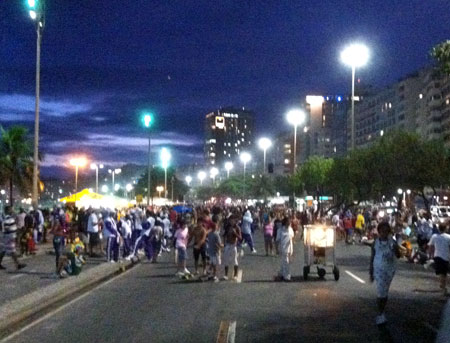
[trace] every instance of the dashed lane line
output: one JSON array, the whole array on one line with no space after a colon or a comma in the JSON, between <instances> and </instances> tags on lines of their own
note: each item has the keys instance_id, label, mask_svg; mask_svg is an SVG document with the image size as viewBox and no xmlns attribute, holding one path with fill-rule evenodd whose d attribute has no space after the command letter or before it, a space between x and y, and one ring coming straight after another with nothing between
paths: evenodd
<instances>
[{"instance_id":1,"label":"dashed lane line","mask_svg":"<svg viewBox=\"0 0 450 343\"><path fill-rule=\"evenodd\" d=\"M236 327L236 321L221 321L216 341L216 343L234 343L235 341Z\"/></svg>"},{"instance_id":2,"label":"dashed lane line","mask_svg":"<svg viewBox=\"0 0 450 343\"><path fill-rule=\"evenodd\" d=\"M359 282L363 284L367 283L366 282L354 274L347 270L345 270L346 273L353 278Z\"/></svg>"}]
</instances>

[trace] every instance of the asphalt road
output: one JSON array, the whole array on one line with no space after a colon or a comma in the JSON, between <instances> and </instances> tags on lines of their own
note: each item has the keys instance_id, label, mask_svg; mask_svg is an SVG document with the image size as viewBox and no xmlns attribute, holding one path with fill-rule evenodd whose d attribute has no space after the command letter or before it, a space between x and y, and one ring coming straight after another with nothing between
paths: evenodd
<instances>
[{"instance_id":1,"label":"asphalt road","mask_svg":"<svg viewBox=\"0 0 450 343\"><path fill-rule=\"evenodd\" d=\"M218 283L181 281L174 276L176 270L173 261L173 255L165 254L159 264L143 263L67 305L46 316L9 339L10 342L101 342L216 342L220 327L225 328L228 321L236 321L235 338L236 342L417 342L433 342L439 324L441 312L446 300L437 292L437 283L432 272L405 262L400 262L398 271L391 288L390 299L387 310L388 324L383 330L374 325L375 311L375 286L368 281L368 265L370 249L363 246L346 246L340 243L337 248L338 262L341 272L341 279L337 282L328 274L324 282L313 275L306 283L301 277L303 260L302 243L296 244L294 261L291 266L293 283L274 282L273 277L279 269L279 258L267 257L263 254L261 233L256 233L258 255L246 253L242 260L242 282L222 281Z\"/></svg>"}]
</instances>

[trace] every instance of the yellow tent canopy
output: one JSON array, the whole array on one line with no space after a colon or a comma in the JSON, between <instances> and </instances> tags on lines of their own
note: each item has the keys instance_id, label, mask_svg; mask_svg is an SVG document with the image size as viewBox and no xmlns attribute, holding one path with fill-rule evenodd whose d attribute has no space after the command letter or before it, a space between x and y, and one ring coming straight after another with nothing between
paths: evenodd
<instances>
[{"instance_id":1,"label":"yellow tent canopy","mask_svg":"<svg viewBox=\"0 0 450 343\"><path fill-rule=\"evenodd\" d=\"M83 190L75 194L62 198L58 201L68 203L73 203L81 201L90 200L99 200L103 199L103 195L98 194L94 192L89 191L89 189L83 189Z\"/></svg>"}]
</instances>

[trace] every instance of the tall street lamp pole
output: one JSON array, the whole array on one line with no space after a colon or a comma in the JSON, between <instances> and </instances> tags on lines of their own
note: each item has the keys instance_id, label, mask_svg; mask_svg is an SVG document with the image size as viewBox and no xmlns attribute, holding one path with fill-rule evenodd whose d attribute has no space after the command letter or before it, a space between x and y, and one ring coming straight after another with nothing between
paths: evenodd
<instances>
[{"instance_id":1,"label":"tall street lamp pole","mask_svg":"<svg viewBox=\"0 0 450 343\"><path fill-rule=\"evenodd\" d=\"M91 169L96 171L96 185L95 190L96 188L96 193L98 193L98 180L99 168L102 169L104 167L103 164L98 165L94 163L92 163L90 167L91 167Z\"/></svg>"},{"instance_id":2,"label":"tall street lamp pole","mask_svg":"<svg viewBox=\"0 0 450 343\"><path fill-rule=\"evenodd\" d=\"M296 156L297 158L297 126L298 126L304 123L306 119L306 115L304 111L300 109L291 109L287 114L287 120L290 124L294 126L294 132L293 163L293 172L294 174L297 166Z\"/></svg>"},{"instance_id":3,"label":"tall street lamp pole","mask_svg":"<svg viewBox=\"0 0 450 343\"><path fill-rule=\"evenodd\" d=\"M165 190L164 188L165 195L166 200L167 198L168 193L167 190L167 169L169 165L170 159L171 161L171 156L170 151L166 148L162 148L161 151L161 158L162 166L164 170L165 174Z\"/></svg>"},{"instance_id":4,"label":"tall street lamp pole","mask_svg":"<svg viewBox=\"0 0 450 343\"><path fill-rule=\"evenodd\" d=\"M227 179L229 178L230 172L233 167L233 163L229 161L225 163L225 168L227 172Z\"/></svg>"},{"instance_id":5,"label":"tall street lamp pole","mask_svg":"<svg viewBox=\"0 0 450 343\"><path fill-rule=\"evenodd\" d=\"M351 107L351 149L354 150L355 148L355 110L354 106L355 90L355 78L356 68L359 67L364 66L367 62L369 58L369 52L368 48L364 45L360 44L352 44L342 51L341 56L342 62L352 68L352 84Z\"/></svg>"},{"instance_id":6,"label":"tall street lamp pole","mask_svg":"<svg viewBox=\"0 0 450 343\"><path fill-rule=\"evenodd\" d=\"M37 40L36 53L36 82L35 115L34 138L33 168L32 193L32 202L35 207L38 203L38 185L39 163L39 112L40 90L40 66L41 44L45 22L44 9L44 0L28 0L29 15L36 23Z\"/></svg>"},{"instance_id":7,"label":"tall street lamp pole","mask_svg":"<svg viewBox=\"0 0 450 343\"><path fill-rule=\"evenodd\" d=\"M246 192L245 187L246 189L246 167L247 163L251 160L251 156L250 154L246 152L242 152L240 155L240 159L243 164L243 199L245 198Z\"/></svg>"},{"instance_id":8,"label":"tall street lamp pole","mask_svg":"<svg viewBox=\"0 0 450 343\"><path fill-rule=\"evenodd\" d=\"M74 158L70 160L70 164L73 166L75 166L75 204L77 200L78 184L78 171L79 167L83 167L85 166L87 162L86 158L82 157L77 157L79 158Z\"/></svg>"},{"instance_id":9,"label":"tall street lamp pole","mask_svg":"<svg viewBox=\"0 0 450 343\"><path fill-rule=\"evenodd\" d=\"M258 143L261 150L262 148L263 152L263 174L267 173L266 172L266 150L272 146L272 143L270 139L268 138L262 137L264 138L260 138Z\"/></svg>"},{"instance_id":10,"label":"tall street lamp pole","mask_svg":"<svg viewBox=\"0 0 450 343\"><path fill-rule=\"evenodd\" d=\"M142 118L144 126L149 130L148 141L148 160L147 171L148 175L147 180L147 206L151 205L150 204L151 192L151 130L150 130L152 123L153 119L152 114L148 113L145 113Z\"/></svg>"}]
</instances>

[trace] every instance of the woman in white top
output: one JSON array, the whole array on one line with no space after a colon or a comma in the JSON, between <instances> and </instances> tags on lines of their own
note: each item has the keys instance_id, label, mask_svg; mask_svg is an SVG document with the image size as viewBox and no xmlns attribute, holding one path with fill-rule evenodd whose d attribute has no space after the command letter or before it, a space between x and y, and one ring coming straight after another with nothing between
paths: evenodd
<instances>
[{"instance_id":1,"label":"woman in white top","mask_svg":"<svg viewBox=\"0 0 450 343\"><path fill-rule=\"evenodd\" d=\"M448 296L448 293L446 285L446 281L449 268L450 252L450 235L446 233L447 229L447 224L442 222L439 226L440 234L434 234L431 238L429 244L430 255L434 258L434 262L436 274L439 278L440 283L440 287L443 291L444 296Z\"/></svg>"},{"instance_id":2,"label":"woman in white top","mask_svg":"<svg viewBox=\"0 0 450 343\"><path fill-rule=\"evenodd\" d=\"M372 246L372 252L370 268L370 280L376 282L378 315L376 318L376 324L379 325L386 323L386 318L384 313L388 298L388 292L396 270L396 259L400 257L402 249L392 237L390 224L386 222L382 222L377 226L378 236Z\"/></svg>"}]
</instances>

